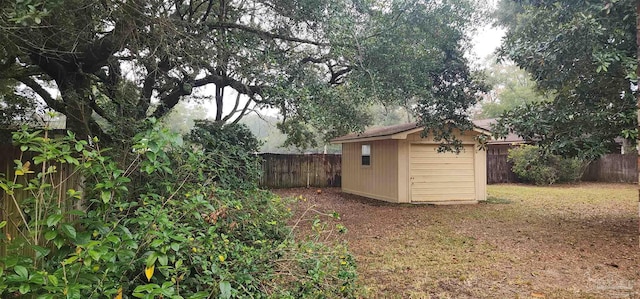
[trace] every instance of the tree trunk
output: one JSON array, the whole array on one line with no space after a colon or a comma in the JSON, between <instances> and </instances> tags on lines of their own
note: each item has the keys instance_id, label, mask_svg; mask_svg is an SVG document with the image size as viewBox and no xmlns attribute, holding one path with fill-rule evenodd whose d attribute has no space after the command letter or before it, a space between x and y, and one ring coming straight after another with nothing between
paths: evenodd
<instances>
[{"instance_id":1,"label":"tree trunk","mask_svg":"<svg viewBox=\"0 0 640 299\"><path fill-rule=\"evenodd\" d=\"M637 51L636 55L637 65L637 69L636 71L638 79L637 84L637 88L640 88L640 0L637 0L636 3L637 8L636 23L636 37ZM637 129L640 136L640 90L636 89L637 111L638 125ZM640 138L638 138L638 144L637 148L638 152L638 156L637 160L639 184L640 186ZM638 208L639 218L640 216L640 190L639 188L638 203L639 203ZM640 234L640 220L638 226ZM639 247L640 245L640 237L639 239Z\"/></svg>"},{"instance_id":2,"label":"tree trunk","mask_svg":"<svg viewBox=\"0 0 640 299\"><path fill-rule=\"evenodd\" d=\"M90 105L90 89L87 77L80 74L69 74L61 80L57 82L61 96L64 100L65 108L63 112L66 117L67 128L76 134L76 138L86 140L97 135L101 135L102 132L95 132L95 127L92 131L92 115L93 111Z\"/></svg>"}]
</instances>

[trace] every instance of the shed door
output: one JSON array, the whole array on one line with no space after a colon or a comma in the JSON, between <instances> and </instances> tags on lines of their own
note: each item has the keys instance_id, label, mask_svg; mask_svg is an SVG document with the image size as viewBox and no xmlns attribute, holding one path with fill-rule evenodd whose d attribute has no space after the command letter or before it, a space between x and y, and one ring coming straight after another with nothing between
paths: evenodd
<instances>
[{"instance_id":1,"label":"shed door","mask_svg":"<svg viewBox=\"0 0 640 299\"><path fill-rule=\"evenodd\" d=\"M457 155L454 153L437 153L437 145L430 145L412 144L410 151L410 180L411 202L431 202L465 200L475 200L474 163L474 147L471 145L464 145L464 151Z\"/></svg>"}]
</instances>

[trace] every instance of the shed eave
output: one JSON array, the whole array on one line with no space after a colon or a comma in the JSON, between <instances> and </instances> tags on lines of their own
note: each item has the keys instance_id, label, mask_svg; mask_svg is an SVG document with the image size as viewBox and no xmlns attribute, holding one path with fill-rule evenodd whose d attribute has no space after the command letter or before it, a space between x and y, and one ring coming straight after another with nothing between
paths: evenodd
<instances>
[{"instance_id":1,"label":"shed eave","mask_svg":"<svg viewBox=\"0 0 640 299\"><path fill-rule=\"evenodd\" d=\"M423 131L425 127L417 127L411 129L391 134L375 136L363 137L355 136L348 138L342 139L339 137L330 141L331 144L339 144L348 143L363 142L372 141L393 139L394 140L406 140L408 137L408 135ZM475 125L472 131L474 132L492 137L492 135L489 131L476 126Z\"/></svg>"},{"instance_id":2,"label":"shed eave","mask_svg":"<svg viewBox=\"0 0 640 299\"><path fill-rule=\"evenodd\" d=\"M335 140L331 140L330 143L333 144L354 143L359 142L376 141L381 140L396 139L391 137L393 136L391 135L388 135L384 136L378 136L359 138L361 137L356 137L349 139Z\"/></svg>"},{"instance_id":3,"label":"shed eave","mask_svg":"<svg viewBox=\"0 0 640 299\"><path fill-rule=\"evenodd\" d=\"M493 134L489 131L480 127L476 126L475 125L473 131L478 133L486 135L490 137L493 137Z\"/></svg>"}]
</instances>

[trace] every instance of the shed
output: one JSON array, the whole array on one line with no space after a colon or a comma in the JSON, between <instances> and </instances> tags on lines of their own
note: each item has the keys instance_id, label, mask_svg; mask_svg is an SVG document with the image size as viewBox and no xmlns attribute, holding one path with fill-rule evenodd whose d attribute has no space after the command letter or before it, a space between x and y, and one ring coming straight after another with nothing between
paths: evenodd
<instances>
[{"instance_id":1,"label":"shed","mask_svg":"<svg viewBox=\"0 0 640 299\"><path fill-rule=\"evenodd\" d=\"M475 137L482 134L489 135L487 130L477 127L472 131L456 133L459 139L463 141L463 151L458 154L449 152L441 153L437 151L439 144L431 136L421 137L424 128L412 123L368 130L363 133L347 135L333 139L332 143L342 144L342 188L343 192L396 203L416 203L449 204L476 203L486 199L486 152L478 147L479 143Z\"/></svg>"}]
</instances>

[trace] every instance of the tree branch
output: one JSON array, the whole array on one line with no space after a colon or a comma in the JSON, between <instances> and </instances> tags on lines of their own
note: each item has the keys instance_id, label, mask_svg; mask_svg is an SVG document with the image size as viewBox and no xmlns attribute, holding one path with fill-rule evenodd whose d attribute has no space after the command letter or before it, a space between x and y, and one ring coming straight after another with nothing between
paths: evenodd
<instances>
[{"instance_id":1,"label":"tree branch","mask_svg":"<svg viewBox=\"0 0 640 299\"><path fill-rule=\"evenodd\" d=\"M148 71L148 73L144 80L141 93L140 92L140 97L138 105L139 109L138 110L137 116L143 118L146 114L146 112L150 104L152 95L153 94L154 86L156 82L156 71L155 70L151 71Z\"/></svg>"},{"instance_id":2,"label":"tree branch","mask_svg":"<svg viewBox=\"0 0 640 299\"><path fill-rule=\"evenodd\" d=\"M29 77L22 77L16 79L18 80L27 86L39 95L45 102L49 107L61 113L65 114L66 109L64 104L55 100L48 91L47 91L38 83L33 79Z\"/></svg>"},{"instance_id":3,"label":"tree branch","mask_svg":"<svg viewBox=\"0 0 640 299\"><path fill-rule=\"evenodd\" d=\"M264 87L255 85L247 85L237 80L224 76L212 74L201 79L195 80L192 85L194 88L203 86L209 84L214 84L218 86L224 87L228 86L245 95L252 96L259 94L263 91Z\"/></svg>"},{"instance_id":4,"label":"tree branch","mask_svg":"<svg viewBox=\"0 0 640 299\"><path fill-rule=\"evenodd\" d=\"M244 25L232 23L216 23L210 24L208 26L209 29L236 29L255 34L262 37L270 39L276 39L307 44L318 46L324 46L339 45L337 44L332 44L325 42L314 41L312 40L300 38L274 33L269 32L254 28Z\"/></svg>"},{"instance_id":5,"label":"tree branch","mask_svg":"<svg viewBox=\"0 0 640 299\"><path fill-rule=\"evenodd\" d=\"M89 103L90 106L93 110L95 112L103 118L107 120L108 122L113 123L114 123L114 119L108 115L108 113L101 107L97 104L95 100L95 96L91 95Z\"/></svg>"},{"instance_id":6,"label":"tree branch","mask_svg":"<svg viewBox=\"0 0 640 299\"><path fill-rule=\"evenodd\" d=\"M189 90L185 90L184 83L181 83L180 86L170 93L160 99L160 104L154 112L152 116L156 118L160 118L168 113L171 109L177 105L179 101L182 96L190 94L192 92Z\"/></svg>"},{"instance_id":7,"label":"tree branch","mask_svg":"<svg viewBox=\"0 0 640 299\"><path fill-rule=\"evenodd\" d=\"M209 0L207 8L201 19L201 22L205 22L209 15L213 6L213 0Z\"/></svg>"},{"instance_id":8,"label":"tree branch","mask_svg":"<svg viewBox=\"0 0 640 299\"><path fill-rule=\"evenodd\" d=\"M343 79L342 75L348 74L353 69L350 67L346 67L343 69L334 72L332 68L330 66L329 69L331 73L331 78L329 82L329 84L333 84L338 85L343 83L342 79Z\"/></svg>"},{"instance_id":9,"label":"tree branch","mask_svg":"<svg viewBox=\"0 0 640 299\"><path fill-rule=\"evenodd\" d=\"M215 84L219 88L223 88L227 86L231 87L240 94L244 94L252 98L264 91L264 86L251 85L247 85L237 80L228 77L212 74L203 78L189 82L183 82L181 83L171 91L164 96L160 98L160 106L154 111L153 116L159 118L163 116L178 103L181 97L190 94L192 89L210 84Z\"/></svg>"},{"instance_id":10,"label":"tree branch","mask_svg":"<svg viewBox=\"0 0 640 299\"><path fill-rule=\"evenodd\" d=\"M234 124L238 123L241 118L245 116L250 104L254 99L255 98L251 97L250 98L245 105L243 109L240 113L232 123L233 124ZM233 113L229 114L232 115Z\"/></svg>"},{"instance_id":11,"label":"tree branch","mask_svg":"<svg viewBox=\"0 0 640 299\"><path fill-rule=\"evenodd\" d=\"M221 120L224 122L225 122L229 120L232 116L233 114L236 110L238 108L241 95L242 94L238 92L234 106L231 113L230 113Z\"/></svg>"}]
</instances>

